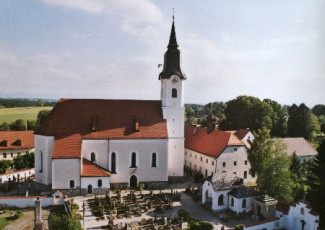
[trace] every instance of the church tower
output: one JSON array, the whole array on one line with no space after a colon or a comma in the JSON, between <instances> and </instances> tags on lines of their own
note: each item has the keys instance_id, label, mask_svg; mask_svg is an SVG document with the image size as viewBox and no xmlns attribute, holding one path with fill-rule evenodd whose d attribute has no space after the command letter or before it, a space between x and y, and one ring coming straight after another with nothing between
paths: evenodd
<instances>
[{"instance_id":1,"label":"church tower","mask_svg":"<svg viewBox=\"0 0 325 230\"><path fill-rule=\"evenodd\" d=\"M183 99L183 83L186 77L181 68L181 53L178 47L176 36L174 21L174 16L170 36L169 43L167 47L168 48L164 56L164 62L163 71L159 75L159 79L161 82L161 95L163 118L167 120L168 136L169 136L168 147L168 176L171 177L183 176L184 160L184 115L185 111Z\"/></svg>"}]
</instances>

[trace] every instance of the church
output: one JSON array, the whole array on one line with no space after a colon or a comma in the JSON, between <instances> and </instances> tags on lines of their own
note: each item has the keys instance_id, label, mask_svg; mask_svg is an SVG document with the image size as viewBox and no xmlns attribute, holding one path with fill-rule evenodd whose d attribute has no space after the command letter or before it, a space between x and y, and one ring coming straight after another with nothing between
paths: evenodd
<instances>
[{"instance_id":1,"label":"church","mask_svg":"<svg viewBox=\"0 0 325 230\"><path fill-rule=\"evenodd\" d=\"M83 195L89 193L102 194L113 185L121 184L136 187L140 183L153 184L157 185L181 178L183 174L184 158L184 121L183 82L187 79L181 68L181 55L176 38L175 26L173 21L169 41L165 55L163 69L158 78L161 84L160 100L117 100L95 99L60 99L46 119L35 133L35 181L47 185L51 185L53 190L57 190L70 195Z\"/></svg>"}]
</instances>

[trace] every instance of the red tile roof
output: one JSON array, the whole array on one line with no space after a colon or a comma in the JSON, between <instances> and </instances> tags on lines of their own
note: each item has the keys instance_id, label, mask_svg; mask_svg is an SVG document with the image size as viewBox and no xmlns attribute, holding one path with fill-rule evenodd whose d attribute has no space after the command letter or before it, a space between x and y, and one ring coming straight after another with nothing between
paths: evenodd
<instances>
[{"instance_id":1,"label":"red tile roof","mask_svg":"<svg viewBox=\"0 0 325 230\"><path fill-rule=\"evenodd\" d=\"M34 148L34 137L33 132L35 131L0 131L0 150L20 149L27 149ZM21 145L16 141L19 140L21 141ZM2 146L6 143L4 142L7 141L7 146Z\"/></svg>"},{"instance_id":2,"label":"red tile roof","mask_svg":"<svg viewBox=\"0 0 325 230\"><path fill-rule=\"evenodd\" d=\"M81 176L86 177L106 177L110 176L110 172L106 170L103 169L97 165L92 163L93 162L88 161L87 159L83 158L82 169L82 171Z\"/></svg>"},{"instance_id":3,"label":"red tile roof","mask_svg":"<svg viewBox=\"0 0 325 230\"><path fill-rule=\"evenodd\" d=\"M235 132L235 135L241 140L251 131L247 128L248 129L240 129Z\"/></svg>"},{"instance_id":4,"label":"red tile roof","mask_svg":"<svg viewBox=\"0 0 325 230\"><path fill-rule=\"evenodd\" d=\"M81 143L82 139L164 139L168 138L167 127L167 122L162 116L161 101L124 100L79 99L60 99L47 118L42 124L35 134L55 137L55 143L52 158L81 158ZM139 121L139 131L135 131L135 120Z\"/></svg>"},{"instance_id":5,"label":"red tile roof","mask_svg":"<svg viewBox=\"0 0 325 230\"><path fill-rule=\"evenodd\" d=\"M233 146L245 146L243 142L239 140L237 136L230 132L217 130L214 130L207 134L207 129L198 127L190 126L185 126L185 147L194 151L214 157L218 157L223 152L226 147Z\"/></svg>"}]
</instances>

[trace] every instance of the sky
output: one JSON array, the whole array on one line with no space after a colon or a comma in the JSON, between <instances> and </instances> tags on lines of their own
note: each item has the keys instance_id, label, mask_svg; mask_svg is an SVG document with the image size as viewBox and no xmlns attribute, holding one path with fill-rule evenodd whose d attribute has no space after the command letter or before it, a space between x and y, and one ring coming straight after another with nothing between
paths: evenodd
<instances>
[{"instance_id":1,"label":"sky","mask_svg":"<svg viewBox=\"0 0 325 230\"><path fill-rule=\"evenodd\" d=\"M304 103L310 107L319 104L325 104L325 1L295 0L252 0L242 1L226 0L195 1L185 0L152 0L125 0L121 1L111 0L3 0L0 5L0 97L47 98L53 99L66 98L138 99L151 100L160 100L160 83L157 77L162 70L157 64L162 64L169 38L174 7L177 42L182 53L182 68L188 79L184 83L184 102L202 104L214 101L229 101L240 95L250 95L261 99L268 98L287 105Z\"/></svg>"}]
</instances>

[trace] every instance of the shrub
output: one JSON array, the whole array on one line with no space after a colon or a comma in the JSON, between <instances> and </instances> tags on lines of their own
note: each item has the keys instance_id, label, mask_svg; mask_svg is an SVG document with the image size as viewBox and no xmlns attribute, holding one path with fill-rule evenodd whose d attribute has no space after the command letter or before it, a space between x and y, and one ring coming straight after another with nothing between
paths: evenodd
<instances>
[{"instance_id":1,"label":"shrub","mask_svg":"<svg viewBox=\"0 0 325 230\"><path fill-rule=\"evenodd\" d=\"M197 221L199 222L195 222L191 224L190 229L191 230L211 230L213 229L213 225L207 222L203 221Z\"/></svg>"}]
</instances>

